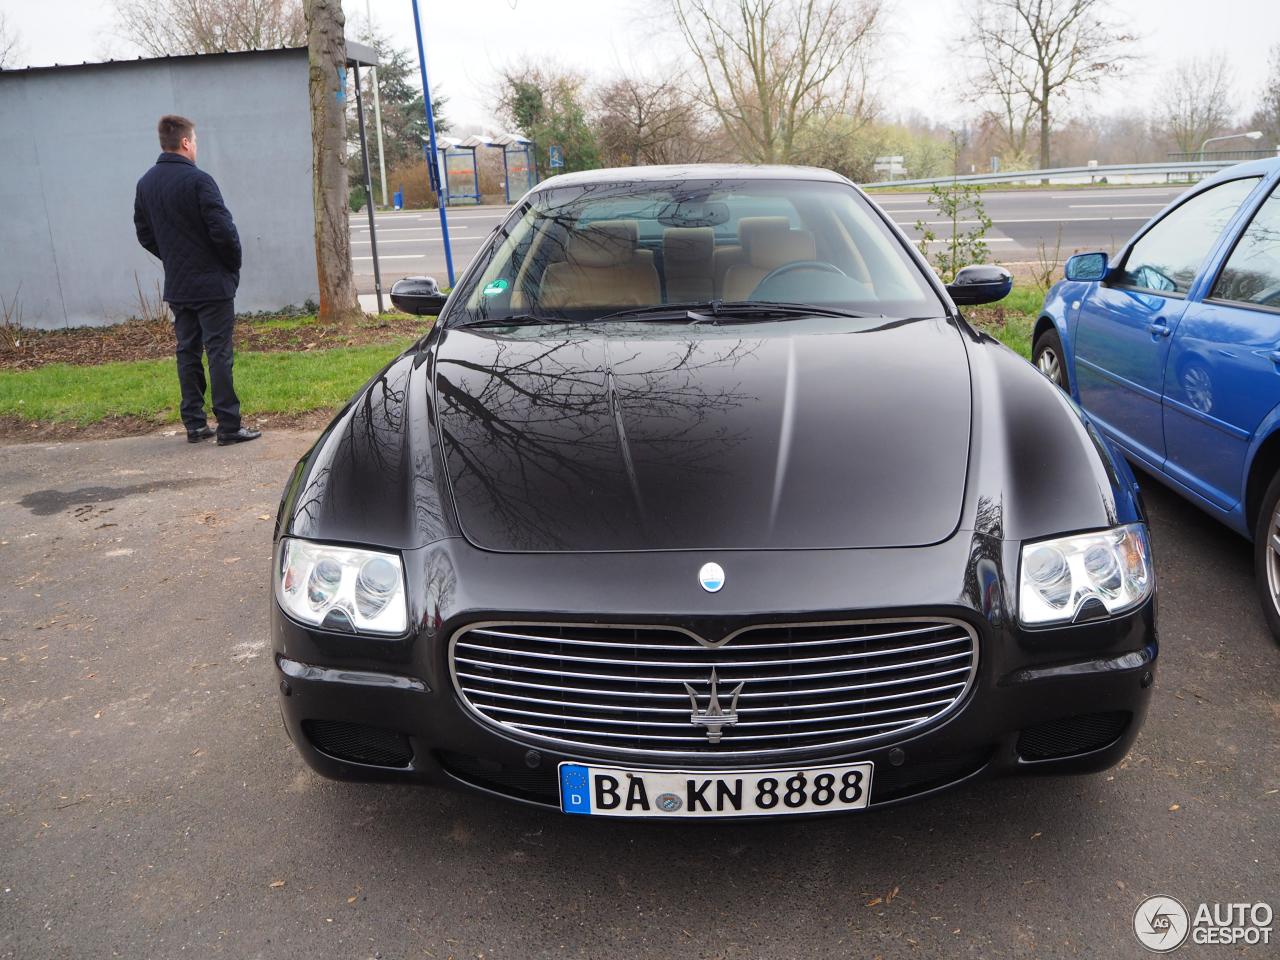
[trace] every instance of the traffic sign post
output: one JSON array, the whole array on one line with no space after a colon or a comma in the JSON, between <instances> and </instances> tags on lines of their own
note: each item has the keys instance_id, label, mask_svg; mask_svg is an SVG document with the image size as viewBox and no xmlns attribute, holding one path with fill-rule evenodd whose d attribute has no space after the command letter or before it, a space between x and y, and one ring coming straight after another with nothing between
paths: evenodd
<instances>
[{"instance_id":1,"label":"traffic sign post","mask_svg":"<svg viewBox=\"0 0 1280 960\"><path fill-rule=\"evenodd\" d=\"M427 170L435 172L432 178L435 182L438 208L447 270L450 287L455 283L455 277L444 196L438 168L439 154L437 148L436 134L425 60L423 39L417 0L411 0L414 19L423 91L424 113L428 128L430 156Z\"/></svg>"}]
</instances>

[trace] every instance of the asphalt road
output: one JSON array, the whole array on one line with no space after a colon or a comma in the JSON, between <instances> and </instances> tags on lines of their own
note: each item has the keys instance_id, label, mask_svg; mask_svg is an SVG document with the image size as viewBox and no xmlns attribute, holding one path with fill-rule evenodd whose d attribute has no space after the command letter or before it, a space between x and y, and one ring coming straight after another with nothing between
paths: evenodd
<instances>
[{"instance_id":1,"label":"asphalt road","mask_svg":"<svg viewBox=\"0 0 1280 960\"><path fill-rule=\"evenodd\" d=\"M1051 256L1056 250L1060 261L1074 251L1096 249L1115 250L1149 219L1187 187L1135 187L1094 188L1060 188L984 191L983 203L994 224L987 236L992 261L1018 266L1037 263L1042 242ZM438 211L393 211L375 215L384 291L400 276L423 274L434 276L443 284L447 280ZM458 207L447 210L455 270L459 275L509 208L493 207ZM942 226L927 202L927 193L876 193L872 196L913 239L919 236L914 226L918 219L934 225L934 231L942 236ZM360 293L375 292L367 213L351 216L352 252Z\"/></svg>"},{"instance_id":2,"label":"asphalt road","mask_svg":"<svg viewBox=\"0 0 1280 960\"><path fill-rule=\"evenodd\" d=\"M1267 901L1280 912L1280 656L1256 607L1247 544L1162 489L1147 484L1160 586L1162 655L1153 707L1136 747L1119 767L1095 777L983 781L901 808L809 822L695 826L594 823L459 792L326 782L305 769L281 729L266 646L271 518L288 471L311 438L268 426L264 440L241 447L190 446L178 435L0 448L0 958L403 958L940 957L1131 958L1144 956L1129 927L1138 901L1156 892L1199 901ZM1178 957L1275 956L1273 947L1187 946Z\"/></svg>"}]
</instances>

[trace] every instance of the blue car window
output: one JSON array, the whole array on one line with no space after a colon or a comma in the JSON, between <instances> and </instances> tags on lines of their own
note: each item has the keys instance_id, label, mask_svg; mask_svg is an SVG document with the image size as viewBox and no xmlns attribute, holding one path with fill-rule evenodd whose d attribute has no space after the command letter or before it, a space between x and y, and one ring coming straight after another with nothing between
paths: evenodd
<instances>
[{"instance_id":1,"label":"blue car window","mask_svg":"<svg viewBox=\"0 0 1280 960\"><path fill-rule=\"evenodd\" d=\"M1174 209L1137 240L1126 259L1118 285L1138 288L1164 294L1186 295L1203 261L1240 205L1261 179L1254 177L1227 181L1194 196Z\"/></svg>"},{"instance_id":2,"label":"blue car window","mask_svg":"<svg viewBox=\"0 0 1280 960\"><path fill-rule=\"evenodd\" d=\"M1211 298L1280 309L1280 185L1263 203L1240 238L1228 259L1212 290Z\"/></svg>"}]
</instances>

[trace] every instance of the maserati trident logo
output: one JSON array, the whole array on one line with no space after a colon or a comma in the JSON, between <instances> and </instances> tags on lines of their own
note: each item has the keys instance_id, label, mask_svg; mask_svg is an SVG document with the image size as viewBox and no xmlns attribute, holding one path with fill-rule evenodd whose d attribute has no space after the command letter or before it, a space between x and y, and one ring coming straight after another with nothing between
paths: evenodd
<instances>
[{"instance_id":1,"label":"maserati trident logo","mask_svg":"<svg viewBox=\"0 0 1280 960\"><path fill-rule=\"evenodd\" d=\"M725 573L722 567L713 561L703 565L699 571L699 582L703 589L710 593L718 592L723 587L725 580Z\"/></svg>"},{"instance_id":2,"label":"maserati trident logo","mask_svg":"<svg viewBox=\"0 0 1280 960\"><path fill-rule=\"evenodd\" d=\"M739 696L744 685L741 681L730 694L731 700L728 710L722 708L719 697L717 672L713 667L710 680L710 694L706 710L700 708L697 694L687 681L684 685L692 703L691 723L697 726L705 727L708 741L712 744L720 744L723 728L735 725L738 719L736 710Z\"/></svg>"}]
</instances>

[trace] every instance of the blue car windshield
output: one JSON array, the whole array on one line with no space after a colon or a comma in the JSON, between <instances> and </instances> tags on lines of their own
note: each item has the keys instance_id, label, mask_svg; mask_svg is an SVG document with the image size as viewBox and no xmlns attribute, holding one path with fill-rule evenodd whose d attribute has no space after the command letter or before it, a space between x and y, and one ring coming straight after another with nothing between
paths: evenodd
<instances>
[{"instance_id":1,"label":"blue car windshield","mask_svg":"<svg viewBox=\"0 0 1280 960\"><path fill-rule=\"evenodd\" d=\"M672 180L638 181L553 188L534 194L460 290L465 322L514 316L578 320L629 309L712 302L807 303L879 317L943 316L945 307L897 237L856 190L838 182L771 179Z\"/></svg>"}]
</instances>

